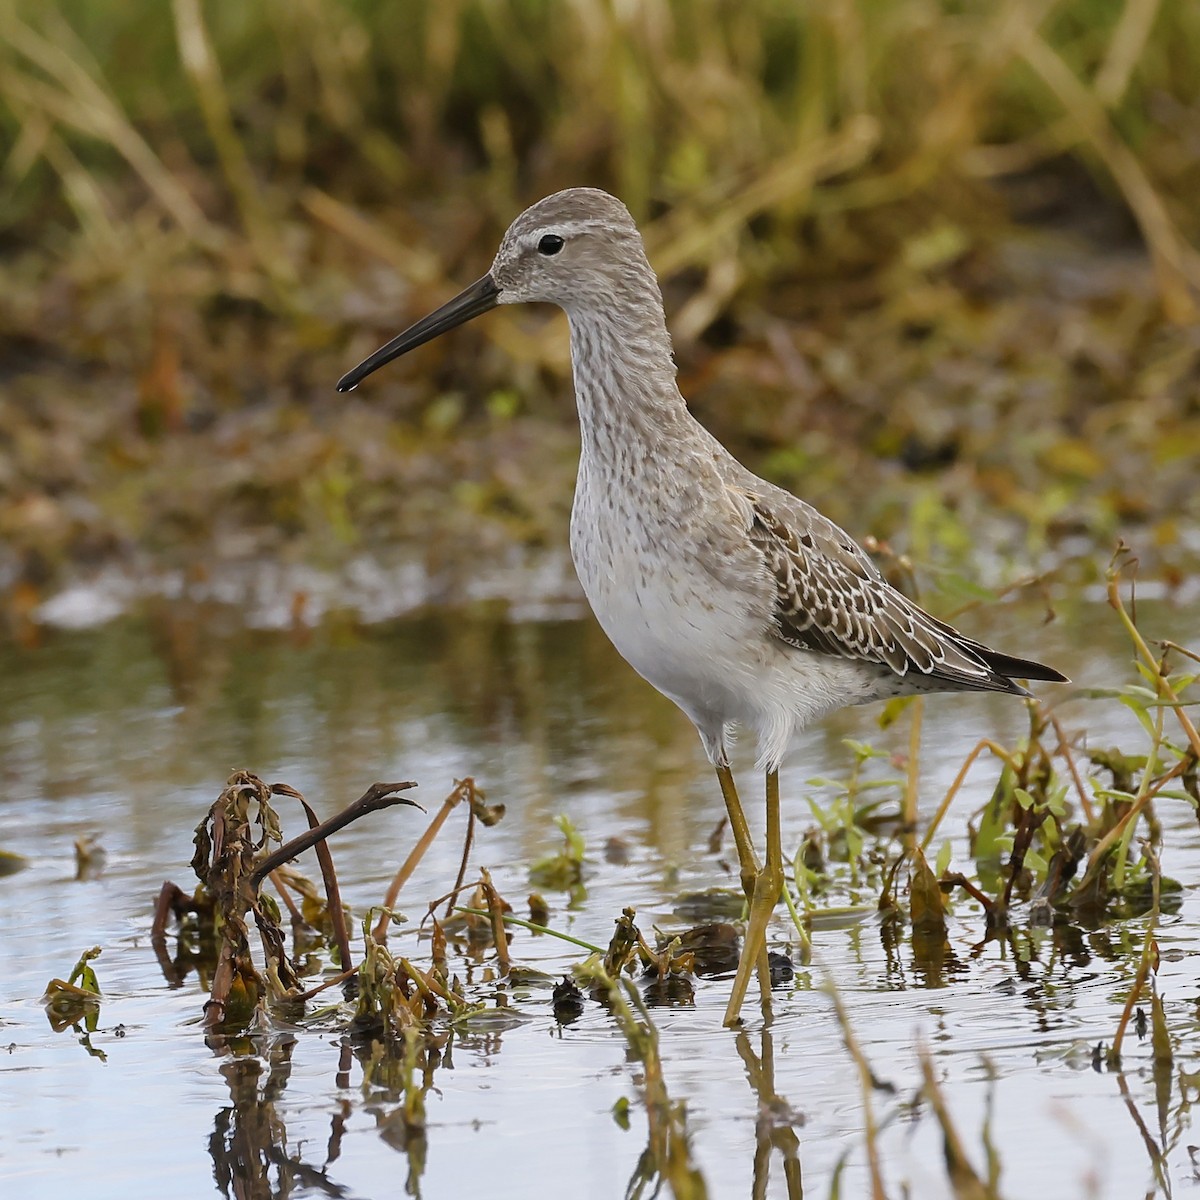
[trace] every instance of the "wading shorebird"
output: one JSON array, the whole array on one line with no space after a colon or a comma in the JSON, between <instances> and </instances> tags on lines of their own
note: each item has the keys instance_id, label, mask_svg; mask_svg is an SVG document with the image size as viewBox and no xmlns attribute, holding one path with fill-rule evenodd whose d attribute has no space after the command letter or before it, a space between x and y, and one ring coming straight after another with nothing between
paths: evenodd
<instances>
[{"instance_id":1,"label":"wading shorebird","mask_svg":"<svg viewBox=\"0 0 1200 1200\"><path fill-rule=\"evenodd\" d=\"M890 585L854 540L814 508L745 469L690 413L678 388L660 288L631 214L619 200L600 190L574 187L540 200L513 221L487 274L374 353L339 381L338 392L349 391L382 365L502 303L547 302L561 306L569 319L571 356L582 443L570 529L571 552L580 582L599 623L625 661L691 718L717 774L737 851L750 914L724 1023L736 1023L754 969L767 1000L766 930L784 884L778 770L794 736L813 720L840 707L918 692L991 691L1029 695L1016 680L1066 681L1051 667L989 649L928 614ZM727 744L734 724L753 730L758 739L758 768L766 772L766 856L760 866L729 765Z\"/></svg>"}]
</instances>

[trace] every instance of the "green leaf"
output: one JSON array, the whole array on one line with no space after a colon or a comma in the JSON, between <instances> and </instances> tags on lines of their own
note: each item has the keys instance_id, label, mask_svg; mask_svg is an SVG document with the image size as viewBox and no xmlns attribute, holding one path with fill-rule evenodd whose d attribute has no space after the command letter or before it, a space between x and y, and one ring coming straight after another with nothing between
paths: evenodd
<instances>
[{"instance_id":1,"label":"green leaf","mask_svg":"<svg viewBox=\"0 0 1200 1200\"><path fill-rule=\"evenodd\" d=\"M938 854L936 862L935 871L936 875L940 878L945 875L951 862L952 852L952 846L950 841L946 838L943 842Z\"/></svg>"},{"instance_id":2,"label":"green leaf","mask_svg":"<svg viewBox=\"0 0 1200 1200\"><path fill-rule=\"evenodd\" d=\"M1173 1050L1166 1022L1162 999L1156 988L1151 995L1152 1048L1156 1062L1170 1064L1173 1059Z\"/></svg>"},{"instance_id":3,"label":"green leaf","mask_svg":"<svg viewBox=\"0 0 1200 1200\"><path fill-rule=\"evenodd\" d=\"M807 801L815 819L827 835L837 827L838 822L835 814L829 813L822 809L812 797L806 797Z\"/></svg>"},{"instance_id":4,"label":"green leaf","mask_svg":"<svg viewBox=\"0 0 1200 1200\"><path fill-rule=\"evenodd\" d=\"M976 862L996 860L1001 852L999 841L1004 828L1001 812L1003 805L998 797L993 797L984 808L979 827L975 840L973 853Z\"/></svg>"},{"instance_id":5,"label":"green leaf","mask_svg":"<svg viewBox=\"0 0 1200 1200\"><path fill-rule=\"evenodd\" d=\"M1143 729L1153 741L1157 736L1153 721L1144 706L1127 697L1121 697L1121 703L1132 711Z\"/></svg>"},{"instance_id":6,"label":"green leaf","mask_svg":"<svg viewBox=\"0 0 1200 1200\"><path fill-rule=\"evenodd\" d=\"M564 835L570 856L578 861L582 861L585 851L585 843L582 835L573 824L565 813L557 816L554 821Z\"/></svg>"},{"instance_id":7,"label":"green leaf","mask_svg":"<svg viewBox=\"0 0 1200 1200\"><path fill-rule=\"evenodd\" d=\"M1183 801L1193 808L1197 808L1197 801L1195 797L1183 790L1171 789L1163 789L1157 793L1157 798L1168 798Z\"/></svg>"},{"instance_id":8,"label":"green leaf","mask_svg":"<svg viewBox=\"0 0 1200 1200\"><path fill-rule=\"evenodd\" d=\"M1067 788L1065 782L1048 795L1046 805L1049 811L1057 817L1062 818L1066 813L1066 802Z\"/></svg>"},{"instance_id":9,"label":"green leaf","mask_svg":"<svg viewBox=\"0 0 1200 1200\"><path fill-rule=\"evenodd\" d=\"M84 951L75 965L68 979L68 984L75 985L99 995L100 991L95 973L89 964L93 960L101 955L102 951L101 947L96 946Z\"/></svg>"},{"instance_id":10,"label":"green leaf","mask_svg":"<svg viewBox=\"0 0 1200 1200\"><path fill-rule=\"evenodd\" d=\"M1030 848L1025 852L1024 862L1024 866L1028 869L1032 870L1037 876L1044 877L1048 872L1048 862L1035 850Z\"/></svg>"},{"instance_id":11,"label":"green leaf","mask_svg":"<svg viewBox=\"0 0 1200 1200\"><path fill-rule=\"evenodd\" d=\"M1099 787L1094 787L1094 797L1098 799L1104 800L1133 803L1136 799L1136 796L1129 792L1121 789L1114 789Z\"/></svg>"}]
</instances>

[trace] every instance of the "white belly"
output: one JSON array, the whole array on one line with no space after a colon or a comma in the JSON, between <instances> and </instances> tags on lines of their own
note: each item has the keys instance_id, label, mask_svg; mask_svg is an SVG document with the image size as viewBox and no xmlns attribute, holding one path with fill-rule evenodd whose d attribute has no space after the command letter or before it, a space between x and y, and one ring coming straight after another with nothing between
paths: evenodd
<instances>
[{"instance_id":1,"label":"white belly","mask_svg":"<svg viewBox=\"0 0 1200 1200\"><path fill-rule=\"evenodd\" d=\"M767 611L749 592L726 589L699 563L695 547L675 542L663 552L652 543L653 532L622 522L619 533L606 521L580 521L578 496L572 520L572 554L581 584L596 617L619 653L640 675L679 706L695 724L713 761L724 759L726 728L731 722L744 725L758 734L760 762L778 765L794 732L814 717L832 709L871 698L860 668L851 662L798 650L771 636Z\"/></svg>"}]
</instances>

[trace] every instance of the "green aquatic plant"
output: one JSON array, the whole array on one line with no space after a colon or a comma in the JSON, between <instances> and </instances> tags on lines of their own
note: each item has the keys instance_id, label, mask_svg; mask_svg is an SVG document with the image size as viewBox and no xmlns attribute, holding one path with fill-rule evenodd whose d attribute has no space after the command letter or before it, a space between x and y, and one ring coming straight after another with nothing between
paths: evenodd
<instances>
[{"instance_id":1,"label":"green aquatic plant","mask_svg":"<svg viewBox=\"0 0 1200 1200\"><path fill-rule=\"evenodd\" d=\"M99 1029L100 1008L103 997L95 971L90 963L102 954L101 947L95 946L82 953L66 981L56 978L49 980L42 999L50 1026L58 1034L71 1027L79 1036L79 1042L90 1056L106 1062L108 1057L104 1050L92 1045L91 1035ZM123 1036L123 1028L118 1025L116 1035Z\"/></svg>"},{"instance_id":2,"label":"green aquatic plant","mask_svg":"<svg viewBox=\"0 0 1200 1200\"><path fill-rule=\"evenodd\" d=\"M573 900L580 900L586 895L582 886L583 866L586 847L582 836L566 814L559 814L555 819L555 824L563 835L563 845L560 850L534 863L529 872L530 882L536 886L571 892Z\"/></svg>"},{"instance_id":3,"label":"green aquatic plant","mask_svg":"<svg viewBox=\"0 0 1200 1200\"><path fill-rule=\"evenodd\" d=\"M82 954L65 981L58 978L51 979L46 987L43 1001L52 1026L57 1031L84 1021L89 1032L94 1032L98 1026L98 1017L102 994L92 962L102 954L102 947L94 946Z\"/></svg>"}]
</instances>

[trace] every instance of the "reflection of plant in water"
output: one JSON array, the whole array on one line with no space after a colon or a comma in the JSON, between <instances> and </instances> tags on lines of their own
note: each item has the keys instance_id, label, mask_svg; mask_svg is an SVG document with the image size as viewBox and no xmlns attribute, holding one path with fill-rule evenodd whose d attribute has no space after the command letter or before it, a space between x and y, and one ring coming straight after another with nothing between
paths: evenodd
<instances>
[{"instance_id":1,"label":"reflection of plant in water","mask_svg":"<svg viewBox=\"0 0 1200 1200\"><path fill-rule=\"evenodd\" d=\"M227 1053L244 1054L253 1044L240 1032L286 1003L302 1012L305 1002L336 983L353 984L354 1006L336 1005L309 1013L313 1021L342 1020L358 1052L382 1138L405 1152L409 1161L408 1194L418 1196L426 1151L424 1096L459 1024L485 1012L482 1004L468 1000L446 968L446 937L440 922L433 920L431 965L426 969L387 949L387 921L397 916L389 907L373 930L372 921L382 910L369 910L362 923L365 954L357 967L353 964L331 855L324 839L350 822L395 803L413 803L398 794L413 784L374 785L360 800L322 824L299 794L285 784L267 785L248 772L236 772L197 832L195 866L203 884L193 898L171 885L163 886L154 939L164 941L167 912L206 915L213 967L207 1025L222 1032L212 1042ZM284 1130L273 1105L286 1084L292 1041L273 1043L271 1075L261 1095L256 1088L260 1065L253 1059L237 1057L223 1068L234 1095L234 1107L219 1114L212 1147L218 1184L225 1195L286 1196L295 1179L337 1196L342 1190L286 1152ZM458 783L401 869L387 896L392 900L455 806L464 798L471 802L461 869L450 903L461 886L477 820L489 826L502 816L503 807L488 807L470 779ZM287 951L278 905L260 890L265 879L272 881L293 918L293 949L308 947L310 960L325 943L310 937L313 924L330 926L329 966L339 968L318 986L302 992L296 960ZM310 831L271 852L270 844L282 841L281 822L270 801L278 795L299 800L309 820ZM313 885L282 864L311 845L317 848L325 888L324 903ZM266 964L260 971L251 954L245 915L251 913L261 936ZM162 946L158 952L169 981L181 980ZM335 1120L331 1162L343 1127ZM485 868L482 883L499 903ZM389 1106L381 1099L395 1095L400 1103ZM272 1166L278 1172L275 1186L268 1177Z\"/></svg>"},{"instance_id":2,"label":"reflection of plant in water","mask_svg":"<svg viewBox=\"0 0 1200 1200\"><path fill-rule=\"evenodd\" d=\"M642 996L634 984L610 971L609 964L593 957L579 969L581 976L595 987L610 1011L628 1046L630 1056L642 1066L641 1086L648 1122L648 1143L636 1166L626 1192L629 1200L645 1195L648 1187L654 1185L651 1195L657 1195L662 1183L666 1182L676 1200L704 1200L708 1193L704 1179L692 1157L685 1104L671 1100L664 1078L658 1034ZM633 942L622 941L621 945L634 945L641 940L639 933ZM630 920L630 937L637 933Z\"/></svg>"},{"instance_id":3,"label":"reflection of plant in water","mask_svg":"<svg viewBox=\"0 0 1200 1200\"><path fill-rule=\"evenodd\" d=\"M271 1037L264 1047L259 1040L239 1042L237 1053L219 1066L230 1092L230 1105L217 1111L208 1145L216 1186L222 1196L239 1200L285 1200L294 1195L340 1197L349 1194L347 1189L330 1178L330 1166L340 1158L350 1106L344 1101L332 1116L323 1163L313 1165L302 1143L290 1149L285 1121L281 1111L291 1074L297 1039L295 1035Z\"/></svg>"},{"instance_id":4,"label":"reflection of plant in water","mask_svg":"<svg viewBox=\"0 0 1200 1200\"><path fill-rule=\"evenodd\" d=\"M406 1155L409 1166L405 1189L407 1195L420 1197L420 1180L425 1170L427 1150L425 1096L431 1086L435 1068L443 1061L441 1051L449 1045L452 1032L434 1040L428 1032L411 1025L404 1029L400 1046L392 1048L377 1040L371 1042L368 1049L359 1052L363 1067L363 1087L370 1097L365 1107L374 1114L383 1140ZM398 1098L399 1104L387 1103Z\"/></svg>"}]
</instances>

